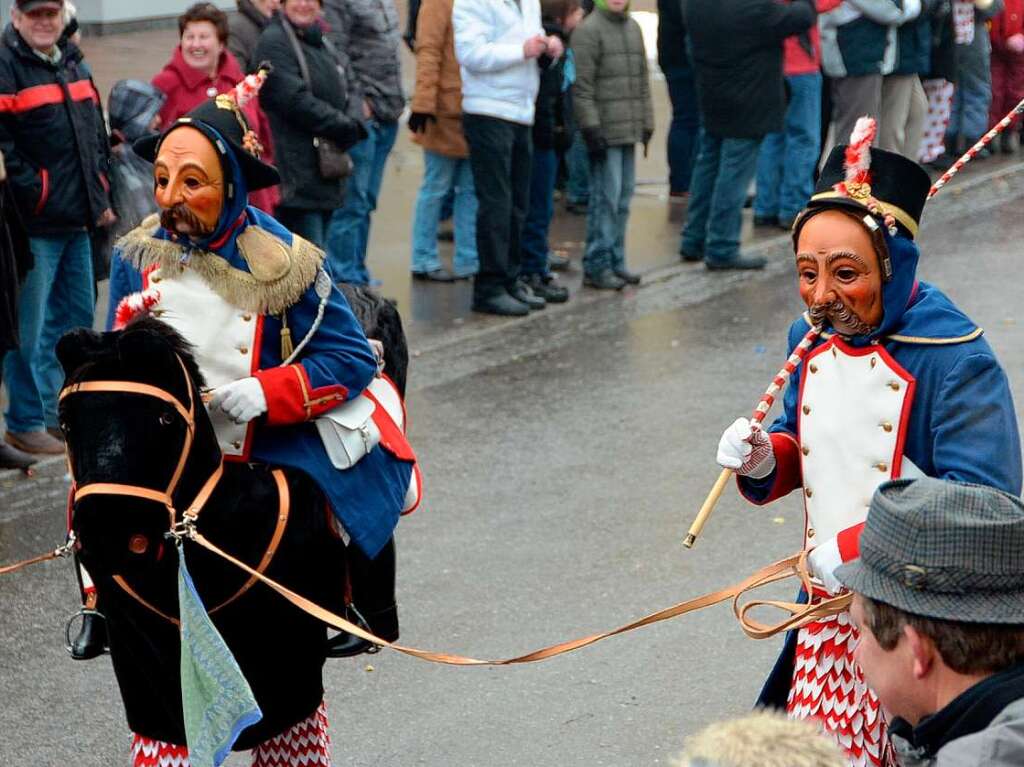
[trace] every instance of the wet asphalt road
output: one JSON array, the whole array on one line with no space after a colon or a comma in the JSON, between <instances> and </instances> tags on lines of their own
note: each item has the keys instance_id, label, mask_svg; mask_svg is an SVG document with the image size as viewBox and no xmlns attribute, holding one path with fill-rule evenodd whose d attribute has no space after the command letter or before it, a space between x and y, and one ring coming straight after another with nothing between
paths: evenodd
<instances>
[{"instance_id":1,"label":"wet asphalt road","mask_svg":"<svg viewBox=\"0 0 1024 767\"><path fill-rule=\"evenodd\" d=\"M647 287L608 299L580 301L521 323L473 324L442 344L424 345L412 362L409 412L426 480L426 503L399 526L399 595L405 643L427 648L499 658L610 627L731 582L798 548L802 513L794 498L761 510L746 507L729 488L696 549L687 553L680 544L693 515L718 472L713 456L720 432L735 416L746 415L784 359L786 327L800 309L784 241L764 246L774 260L765 275L722 278L692 266L657 272ZM779 641L753 642L742 634L724 605L534 666L497 669L452 669L389 653L327 664L325 675L336 765L556 765L568 767L667 764L687 734L711 720L747 711L778 649ZM0 580L0 765L124 765L128 735L108 660L73 664L62 650L63 619L76 607L71 568L60 562ZM1022 173L937 200L926 219L921 277L941 285L984 328L1008 371L1018 403L1024 400L1024 317L1019 300ZM45 471L34 481L0 477L0 563L44 550L59 540L63 523L62 480Z\"/></svg>"}]
</instances>

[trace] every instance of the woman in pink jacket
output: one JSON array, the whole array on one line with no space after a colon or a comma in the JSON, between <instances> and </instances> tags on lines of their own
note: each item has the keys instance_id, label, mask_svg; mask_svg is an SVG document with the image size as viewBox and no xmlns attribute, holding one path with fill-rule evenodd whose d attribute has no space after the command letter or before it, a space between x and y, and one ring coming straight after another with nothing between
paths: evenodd
<instances>
[{"instance_id":1,"label":"woman in pink jacket","mask_svg":"<svg viewBox=\"0 0 1024 767\"><path fill-rule=\"evenodd\" d=\"M245 75L235 58L226 48L229 31L227 15L211 3L201 2L191 6L179 19L180 44L174 51L170 60L152 80L152 84L167 96L159 115L162 127L168 125L214 95L231 90ZM262 160L274 165L271 133L268 120L255 100L244 108L249 123L255 130L263 147ZM250 194L250 204L272 214L280 198L277 186Z\"/></svg>"}]
</instances>

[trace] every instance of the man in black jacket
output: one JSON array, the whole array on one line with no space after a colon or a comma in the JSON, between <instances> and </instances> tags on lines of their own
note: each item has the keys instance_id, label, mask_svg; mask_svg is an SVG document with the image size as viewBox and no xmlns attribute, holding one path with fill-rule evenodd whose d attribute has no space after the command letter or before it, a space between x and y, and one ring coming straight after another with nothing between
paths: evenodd
<instances>
[{"instance_id":1,"label":"man in black jacket","mask_svg":"<svg viewBox=\"0 0 1024 767\"><path fill-rule=\"evenodd\" d=\"M0 149L5 157L9 183L28 230L34 266L24 280L19 301L20 348L5 354L3 376L9 390L5 441L31 454L62 454L64 450L57 426L57 392L64 378L54 352L55 343L68 329L93 325L94 293L90 233L115 221L108 194L109 142L97 92L78 47L62 37L64 0L18 0L0 46Z\"/></svg>"},{"instance_id":2,"label":"man in black jacket","mask_svg":"<svg viewBox=\"0 0 1024 767\"><path fill-rule=\"evenodd\" d=\"M683 0L658 0L658 38L657 47L658 63L665 77L672 109L672 118L667 140L667 155L669 167L669 181L670 197L681 198L688 195L697 151L700 123L700 116L692 67L687 50L687 34L682 8Z\"/></svg>"},{"instance_id":3,"label":"man in black jacket","mask_svg":"<svg viewBox=\"0 0 1024 767\"><path fill-rule=\"evenodd\" d=\"M793 0L786 4L773 0L685 0L684 19L689 33L702 120L702 133L691 186L691 197L680 249L684 261L704 261L708 269L760 269L765 259L744 257L739 253L743 201L755 172L760 141L766 134L782 130L786 106L783 72L783 40L810 28L817 18L813 0Z\"/></svg>"}]
</instances>

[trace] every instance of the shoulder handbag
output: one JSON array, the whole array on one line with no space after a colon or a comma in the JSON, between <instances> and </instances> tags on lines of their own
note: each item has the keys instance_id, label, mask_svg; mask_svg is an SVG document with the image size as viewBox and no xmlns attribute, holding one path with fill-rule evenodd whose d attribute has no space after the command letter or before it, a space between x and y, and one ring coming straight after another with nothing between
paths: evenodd
<instances>
[{"instance_id":1,"label":"shoulder handbag","mask_svg":"<svg viewBox=\"0 0 1024 767\"><path fill-rule=\"evenodd\" d=\"M317 153L319 174L325 180L340 180L349 176L353 168L353 163L347 153L343 151L331 140L323 137L313 137L313 144ZM293 28L287 19L281 19L282 24L294 50L303 79L312 93L312 84L307 61ZM325 47L335 60L333 45L324 37Z\"/></svg>"},{"instance_id":2,"label":"shoulder handbag","mask_svg":"<svg viewBox=\"0 0 1024 767\"><path fill-rule=\"evenodd\" d=\"M346 470L353 466L379 444L381 437L380 431L372 417L376 408L374 401L368 397L360 395L338 406L314 420L324 447L333 465L340 470Z\"/></svg>"}]
</instances>

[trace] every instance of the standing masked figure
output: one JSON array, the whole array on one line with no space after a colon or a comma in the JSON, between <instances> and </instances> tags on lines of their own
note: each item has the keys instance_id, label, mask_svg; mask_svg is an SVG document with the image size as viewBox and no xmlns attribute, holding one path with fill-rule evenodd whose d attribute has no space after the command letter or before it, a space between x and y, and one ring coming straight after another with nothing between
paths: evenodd
<instances>
[{"instance_id":1,"label":"standing masked figure","mask_svg":"<svg viewBox=\"0 0 1024 767\"><path fill-rule=\"evenodd\" d=\"M814 197L796 221L793 232L800 291L809 311L790 326L789 347L791 352L814 324L824 331L794 375L784 398L785 412L766 431L740 418L722 434L717 462L738 472L740 492L754 504L766 504L800 489L805 507L804 544L815 579L813 602L841 590L832 572L843 562L858 557L858 540L874 489L885 480L922 475L992 486L1017 495L1021 492L1022 472L1017 420L1006 376L981 331L940 290L915 278L919 251L914 239L930 185L926 171L900 155L871 149L874 121L860 121L848 146L836 148L828 159ZM816 720L847 752L851 765L876 765L888 763L884 715L855 662L856 633L845 612L791 632L782 655L762 693L761 704L786 708L792 717Z\"/></svg>"},{"instance_id":2,"label":"standing masked figure","mask_svg":"<svg viewBox=\"0 0 1024 767\"><path fill-rule=\"evenodd\" d=\"M320 487L349 551L349 573L354 612L377 635L392 642L399 636L394 594L393 532L400 516L417 506L421 486L414 455L404 435L404 414L399 390L378 370L378 357L348 305L323 268L324 252L292 233L267 214L248 205L248 192L277 184L277 170L259 161L259 146L239 106L254 95L268 73L249 76L234 92L206 102L159 134L135 142L137 154L154 163L155 197L161 211L120 241L112 275L110 325L122 325L136 314L148 313L175 328L194 348L195 358L208 385L207 405L225 460L260 463L303 471ZM326 764L326 717L316 711L290 744L299 759L286 764ZM349 423L363 439L339 443L341 429L316 419L336 412L344 405ZM173 758L176 746L146 741L139 745L139 760L155 754ZM341 634L329 655L353 654L366 647Z\"/></svg>"}]
</instances>

